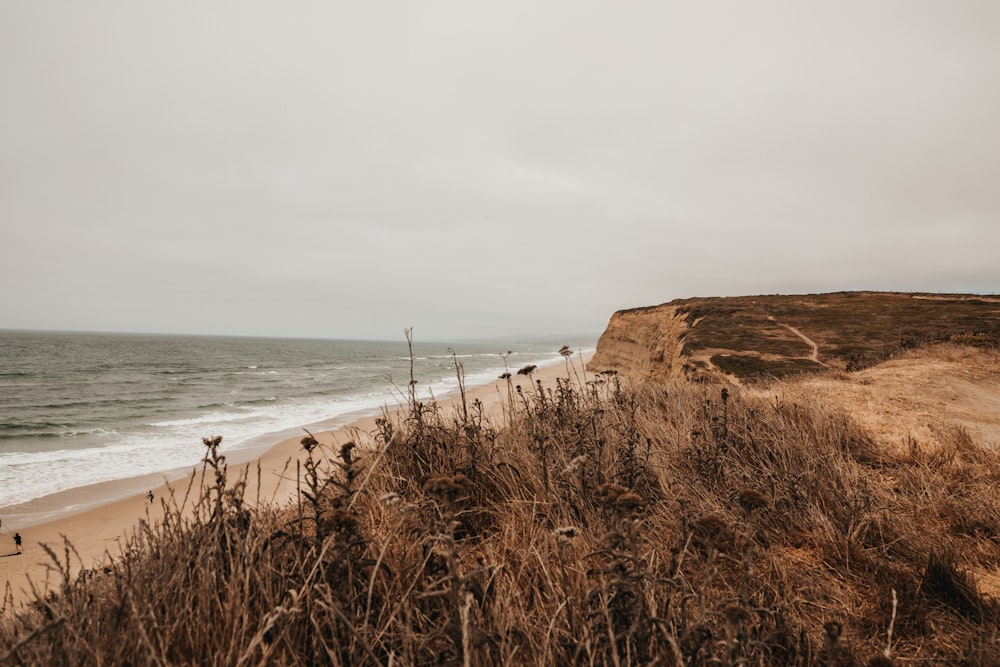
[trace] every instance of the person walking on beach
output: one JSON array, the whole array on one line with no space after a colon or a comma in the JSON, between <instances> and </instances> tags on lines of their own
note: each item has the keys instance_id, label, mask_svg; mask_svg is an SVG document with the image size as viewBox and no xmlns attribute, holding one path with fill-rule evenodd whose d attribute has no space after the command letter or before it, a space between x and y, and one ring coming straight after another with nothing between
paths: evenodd
<instances>
[{"instance_id":1,"label":"person walking on beach","mask_svg":"<svg viewBox=\"0 0 1000 667\"><path fill-rule=\"evenodd\" d=\"M15 532L13 538L15 542L16 549L16 553L22 553L22 538L18 532Z\"/></svg>"},{"instance_id":2,"label":"person walking on beach","mask_svg":"<svg viewBox=\"0 0 1000 667\"><path fill-rule=\"evenodd\" d=\"M152 491L153 490L149 490L147 494L148 501L152 504L154 501L154 495Z\"/></svg>"}]
</instances>

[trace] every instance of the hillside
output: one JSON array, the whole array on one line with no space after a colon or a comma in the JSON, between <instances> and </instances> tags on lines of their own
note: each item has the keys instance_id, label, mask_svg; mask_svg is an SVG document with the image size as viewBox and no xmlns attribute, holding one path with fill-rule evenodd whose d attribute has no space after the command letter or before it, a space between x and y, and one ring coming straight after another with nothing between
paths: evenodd
<instances>
[{"instance_id":1,"label":"hillside","mask_svg":"<svg viewBox=\"0 0 1000 667\"><path fill-rule=\"evenodd\" d=\"M613 370L634 381L665 381L709 379L725 379L734 384L766 377L780 377L829 369L858 370L887 359L899 351L928 342L952 340L991 347L1000 339L1000 297L991 296L849 292L814 295L783 295L681 299L655 306L615 312L599 342L590 370Z\"/></svg>"}]
</instances>

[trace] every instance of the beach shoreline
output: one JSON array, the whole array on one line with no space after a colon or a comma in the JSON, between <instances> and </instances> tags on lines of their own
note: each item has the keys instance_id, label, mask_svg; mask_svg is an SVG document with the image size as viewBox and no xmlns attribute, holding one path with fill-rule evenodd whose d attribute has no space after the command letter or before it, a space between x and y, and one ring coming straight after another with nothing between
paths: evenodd
<instances>
[{"instance_id":1,"label":"beach shoreline","mask_svg":"<svg viewBox=\"0 0 1000 667\"><path fill-rule=\"evenodd\" d=\"M31 600L31 586L44 590L59 582L51 560L41 545L45 544L57 554L64 553L64 540L72 545L75 555L70 559L73 569L98 568L118 555L121 539L139 526L141 521L154 522L163 517L163 500L172 496L179 505L186 494L197 495L201 466L190 469L176 470L101 483L49 495L5 510L30 507L42 520L11 525L5 520L0 533L0 587L8 587L16 604ZM297 488L296 463L302 453L301 433L283 439L247 461L236 455L229 463L229 480L245 473L247 480L246 498L251 502L287 505L294 500ZM323 444L334 448L352 440L363 450L375 447L376 420L383 412L400 413L406 407L400 402L373 414L340 416L351 420L338 427L313 434ZM586 378L585 366L594 351L586 351L569 356L570 368L561 360L539 368L533 375L531 382L539 380L548 387L559 377ZM465 393L467 402L479 400L490 419L498 419L507 390L507 380L497 380L467 388ZM457 390L435 399L440 409L450 410L460 406L461 394ZM15 530L21 533L24 545L23 553L16 553L12 536ZM528 385L527 378L514 376L513 384ZM102 503L99 497L115 499ZM152 490L153 502L145 495Z\"/></svg>"},{"instance_id":2,"label":"beach shoreline","mask_svg":"<svg viewBox=\"0 0 1000 667\"><path fill-rule=\"evenodd\" d=\"M175 483L190 476L200 465L187 466L78 486L48 494L34 499L0 508L0 518L3 522L3 532L26 529L87 511L96 507L136 495L144 495L149 491ZM304 430L301 426L259 436L254 439L260 443L232 449L225 449L225 440L220 452L226 456L228 465L235 466L252 462L262 457L279 443L302 437ZM319 422L322 426L308 425L304 427L320 433L335 432L368 417L379 414L381 410L357 410ZM191 445L194 452L203 447L198 438L211 434L192 434ZM389 411L402 409L401 403Z\"/></svg>"}]
</instances>

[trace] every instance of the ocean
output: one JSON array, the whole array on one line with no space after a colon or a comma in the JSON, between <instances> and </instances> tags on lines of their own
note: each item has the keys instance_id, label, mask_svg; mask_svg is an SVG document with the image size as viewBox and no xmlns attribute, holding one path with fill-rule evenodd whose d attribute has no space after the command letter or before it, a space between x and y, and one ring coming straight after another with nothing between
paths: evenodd
<instances>
[{"instance_id":1,"label":"ocean","mask_svg":"<svg viewBox=\"0 0 1000 667\"><path fill-rule=\"evenodd\" d=\"M223 451L232 461L249 460L284 438L309 430L332 428L404 403L410 372L410 356L405 339L395 342L85 333L0 331L0 519L8 509L51 494L111 480L189 470L197 466L204 452L201 437L223 435ZM492 381L505 371L504 353L511 372L527 364L545 365L562 362L557 345L518 343L413 343L414 374L421 397L442 397L457 389L454 357L462 365L468 387ZM573 350L592 350L594 341L566 340Z\"/></svg>"}]
</instances>

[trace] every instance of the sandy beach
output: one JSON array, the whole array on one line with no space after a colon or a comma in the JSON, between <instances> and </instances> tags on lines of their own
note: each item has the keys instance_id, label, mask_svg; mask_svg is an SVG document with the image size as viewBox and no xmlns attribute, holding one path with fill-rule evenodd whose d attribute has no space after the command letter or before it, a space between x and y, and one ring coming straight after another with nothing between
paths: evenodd
<instances>
[{"instance_id":1,"label":"sandy beach","mask_svg":"<svg viewBox=\"0 0 1000 667\"><path fill-rule=\"evenodd\" d=\"M41 545L47 545L65 562L64 537L73 547L70 560L72 569L97 568L119 555L121 538L137 528L141 521L155 522L162 517L162 501L173 495L179 505L189 487L192 498L197 498L201 467L177 480L164 484L162 475L120 480L61 493L42 500L48 504L60 504L67 509L82 503L82 497L89 494L113 497L132 492L127 497L18 529L23 539L23 553L16 554L12 531L5 525L0 536L0 586L9 587L16 605L32 598L32 585L42 590L58 583L59 575L53 569L52 560ZM300 443L303 434L279 442L258 458L229 467L228 479L233 480L247 471L247 499L252 502L287 504L294 500L296 491L296 462L302 451ZM377 414L358 419L338 429L314 434L322 444L336 446L351 441L368 450L373 449ZM466 392L468 402L479 400L492 420L499 418L501 401L506 397L506 380L498 381L470 388ZM560 363L537 370L532 377L547 386L568 373L584 376L582 368L592 355L585 353L571 356L572 368ZM441 410L452 410L460 404L460 395L456 393L437 398ZM527 387L527 378L515 376L514 383ZM151 503L146 497L147 488L153 491L154 499ZM388 406L391 412L399 410L403 406ZM207 435L192 433L192 440Z\"/></svg>"}]
</instances>

